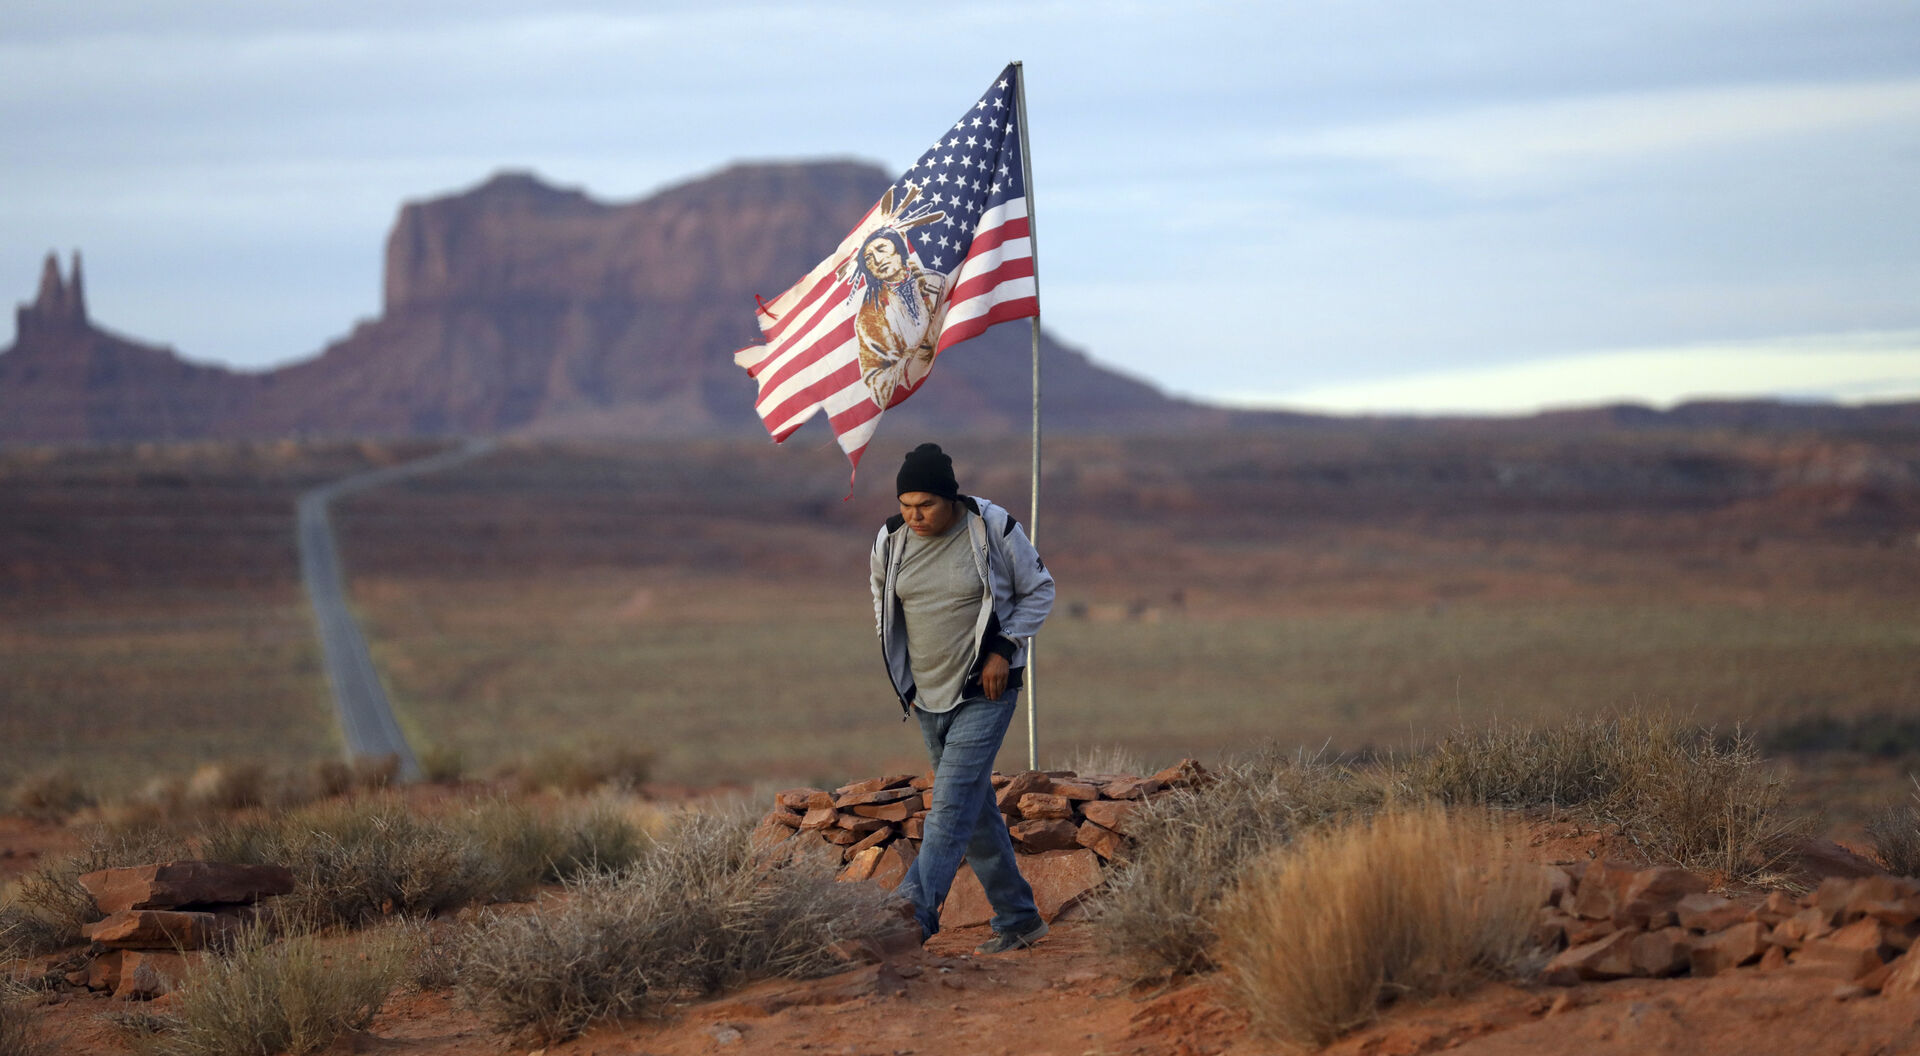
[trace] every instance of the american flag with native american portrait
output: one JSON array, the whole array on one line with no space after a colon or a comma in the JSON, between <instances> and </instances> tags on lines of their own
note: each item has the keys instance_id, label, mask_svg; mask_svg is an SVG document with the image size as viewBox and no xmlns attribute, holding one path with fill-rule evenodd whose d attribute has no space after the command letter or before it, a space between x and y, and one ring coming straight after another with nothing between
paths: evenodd
<instances>
[{"instance_id":1,"label":"american flag with native american portrait","mask_svg":"<svg viewBox=\"0 0 1920 1056\"><path fill-rule=\"evenodd\" d=\"M777 298L762 304L758 320L766 343L741 350L734 358L759 385L755 408L775 441L782 442L817 412L823 411L855 470L884 412L918 391L942 352L999 322L1038 315L1039 307L1022 162L1022 130L1016 122L1019 64L1010 64L980 98L897 179L828 257Z\"/></svg>"}]
</instances>

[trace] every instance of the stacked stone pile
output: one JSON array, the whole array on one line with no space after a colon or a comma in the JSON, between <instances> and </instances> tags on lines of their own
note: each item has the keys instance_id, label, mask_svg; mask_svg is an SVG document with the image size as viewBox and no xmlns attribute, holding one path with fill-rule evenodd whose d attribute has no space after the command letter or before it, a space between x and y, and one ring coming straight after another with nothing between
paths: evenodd
<instances>
[{"instance_id":1,"label":"stacked stone pile","mask_svg":"<svg viewBox=\"0 0 1920 1056\"><path fill-rule=\"evenodd\" d=\"M1551 890L1536 927L1536 938L1546 947L1561 950L1546 968L1545 981L1559 986L1629 977L1709 976L1747 966L1830 979L1861 992L1920 993L1920 954L1913 949L1920 932L1920 881L1883 875L1860 878L1829 878L1815 892L1796 898L1777 890L1755 905L1708 893L1702 876L1678 868L1635 869L1597 861L1572 870L1550 869Z\"/></svg>"},{"instance_id":2,"label":"stacked stone pile","mask_svg":"<svg viewBox=\"0 0 1920 1056\"><path fill-rule=\"evenodd\" d=\"M81 875L79 881L106 917L82 928L82 934L92 942L92 955L83 977L69 981L129 999L149 999L176 989L199 952L218 945L262 912L261 900L291 892L294 883L291 871L279 866L240 865L194 861L179 861L141 866L101 870Z\"/></svg>"},{"instance_id":3,"label":"stacked stone pile","mask_svg":"<svg viewBox=\"0 0 1920 1056\"><path fill-rule=\"evenodd\" d=\"M760 849L826 857L840 863L839 879L895 885L914 861L932 800L933 774L895 775L855 782L835 789L797 788L776 793L773 809L762 819L754 838ZM1084 775L1064 770L993 774L996 803L1006 819L1017 850L1030 857L1075 854L1084 865L1073 871L1082 890L1099 880L1100 865L1126 855L1138 810L1152 797L1172 789L1202 784L1209 776L1197 761L1188 759L1150 776ZM1022 862L1023 873L1043 871L1038 863ZM1049 899L1037 891L1044 913Z\"/></svg>"}]
</instances>

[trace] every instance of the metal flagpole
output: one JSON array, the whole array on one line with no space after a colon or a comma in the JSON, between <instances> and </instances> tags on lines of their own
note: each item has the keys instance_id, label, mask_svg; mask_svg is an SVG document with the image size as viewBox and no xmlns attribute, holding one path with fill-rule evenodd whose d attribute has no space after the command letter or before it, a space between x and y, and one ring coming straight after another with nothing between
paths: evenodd
<instances>
[{"instance_id":1,"label":"metal flagpole","mask_svg":"<svg viewBox=\"0 0 1920 1056\"><path fill-rule=\"evenodd\" d=\"M1037 528L1041 471L1041 382L1038 262L1037 239L1031 161L1031 145L1025 99L1023 62L1016 60L1011 63L1015 71L1016 105L1023 185L1029 231L1028 237L1033 268L1036 313L1031 317L1032 382L1031 483L1028 530L1029 541L1038 547ZM1035 640L1030 636L1027 640L1027 663L1025 677L1025 693L1027 700L1028 764L1030 770L1037 770L1037 691L1035 681Z\"/></svg>"}]
</instances>

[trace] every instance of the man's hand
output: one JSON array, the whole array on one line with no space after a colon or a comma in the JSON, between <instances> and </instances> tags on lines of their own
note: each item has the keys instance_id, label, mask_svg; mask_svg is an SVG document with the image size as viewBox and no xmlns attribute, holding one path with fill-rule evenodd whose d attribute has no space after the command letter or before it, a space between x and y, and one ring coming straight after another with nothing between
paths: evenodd
<instances>
[{"instance_id":1,"label":"man's hand","mask_svg":"<svg viewBox=\"0 0 1920 1056\"><path fill-rule=\"evenodd\" d=\"M989 699L998 700L1006 691L1010 668L1009 660L996 653L990 653L985 657L981 672L981 685L984 695Z\"/></svg>"}]
</instances>

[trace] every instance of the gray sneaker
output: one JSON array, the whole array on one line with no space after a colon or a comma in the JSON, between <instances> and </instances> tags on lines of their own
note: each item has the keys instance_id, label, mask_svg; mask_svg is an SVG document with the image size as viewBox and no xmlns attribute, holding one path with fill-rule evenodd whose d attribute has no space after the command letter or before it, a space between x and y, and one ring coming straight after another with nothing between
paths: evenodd
<instances>
[{"instance_id":1,"label":"gray sneaker","mask_svg":"<svg viewBox=\"0 0 1920 1056\"><path fill-rule=\"evenodd\" d=\"M985 955L1001 954L1009 951L1031 947L1049 932L1049 926L1044 920L1040 920L1028 931L1020 933L1010 933L996 932L993 938L976 948L975 953Z\"/></svg>"}]
</instances>

